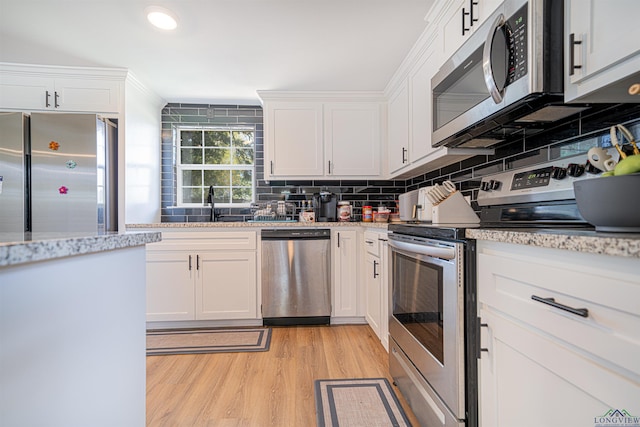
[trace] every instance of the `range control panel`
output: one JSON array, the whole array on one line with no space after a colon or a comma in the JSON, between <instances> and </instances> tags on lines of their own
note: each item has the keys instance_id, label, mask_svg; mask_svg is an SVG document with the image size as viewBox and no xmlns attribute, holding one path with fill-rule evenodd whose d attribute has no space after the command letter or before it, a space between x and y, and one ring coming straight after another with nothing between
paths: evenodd
<instances>
[{"instance_id":1,"label":"range control panel","mask_svg":"<svg viewBox=\"0 0 640 427\"><path fill-rule=\"evenodd\" d=\"M477 201L480 206L487 206L522 203L574 199L573 181L587 179L598 176L602 172L587 162L586 154L576 156L569 157L530 167L507 171L483 177L481 183Z\"/></svg>"}]
</instances>

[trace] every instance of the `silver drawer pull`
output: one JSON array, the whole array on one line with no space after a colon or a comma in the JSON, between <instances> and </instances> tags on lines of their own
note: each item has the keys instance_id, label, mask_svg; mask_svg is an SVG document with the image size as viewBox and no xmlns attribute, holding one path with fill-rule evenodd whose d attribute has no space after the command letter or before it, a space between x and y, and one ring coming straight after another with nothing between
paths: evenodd
<instances>
[{"instance_id":1,"label":"silver drawer pull","mask_svg":"<svg viewBox=\"0 0 640 427\"><path fill-rule=\"evenodd\" d=\"M579 316L587 318L588 316L588 309L584 308L575 308L571 307L555 302L555 298L543 298L532 294L531 299L551 306L571 313Z\"/></svg>"}]
</instances>

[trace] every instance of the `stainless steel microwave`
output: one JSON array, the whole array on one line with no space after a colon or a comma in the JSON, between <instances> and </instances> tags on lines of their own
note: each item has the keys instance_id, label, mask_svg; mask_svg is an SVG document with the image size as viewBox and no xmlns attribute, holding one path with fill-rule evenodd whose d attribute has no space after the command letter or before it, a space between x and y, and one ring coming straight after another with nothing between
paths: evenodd
<instances>
[{"instance_id":1,"label":"stainless steel microwave","mask_svg":"<svg viewBox=\"0 0 640 427\"><path fill-rule=\"evenodd\" d=\"M563 2L555 0L505 0L497 9L469 38L453 56L442 67L431 80L433 109L432 145L454 147L485 147L493 145L526 128L539 129L541 124L553 122L566 118L584 109L579 105L563 105Z\"/></svg>"}]
</instances>

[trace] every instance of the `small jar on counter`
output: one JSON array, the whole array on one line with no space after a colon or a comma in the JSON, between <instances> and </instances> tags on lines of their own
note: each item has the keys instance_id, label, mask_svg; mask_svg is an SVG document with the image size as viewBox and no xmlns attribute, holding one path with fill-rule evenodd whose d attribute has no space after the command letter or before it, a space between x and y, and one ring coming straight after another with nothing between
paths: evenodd
<instances>
[{"instance_id":1,"label":"small jar on counter","mask_svg":"<svg viewBox=\"0 0 640 427\"><path fill-rule=\"evenodd\" d=\"M352 208L349 202L347 201L339 201L338 204L337 212L338 216L338 221L343 222L347 222L351 220L352 212Z\"/></svg>"},{"instance_id":2,"label":"small jar on counter","mask_svg":"<svg viewBox=\"0 0 640 427\"><path fill-rule=\"evenodd\" d=\"M373 220L373 211L372 206L363 206L362 211L362 221L365 222L372 222Z\"/></svg>"}]
</instances>

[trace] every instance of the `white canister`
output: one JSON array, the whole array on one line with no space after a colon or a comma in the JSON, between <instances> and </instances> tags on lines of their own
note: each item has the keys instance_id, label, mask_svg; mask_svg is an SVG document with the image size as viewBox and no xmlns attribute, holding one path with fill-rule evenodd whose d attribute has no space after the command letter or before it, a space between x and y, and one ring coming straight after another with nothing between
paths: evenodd
<instances>
[{"instance_id":1,"label":"white canister","mask_svg":"<svg viewBox=\"0 0 640 427\"><path fill-rule=\"evenodd\" d=\"M342 202L338 202L337 215L338 213L338 221L345 222L347 222L351 220L352 211L352 207L348 201L340 201Z\"/></svg>"}]
</instances>

